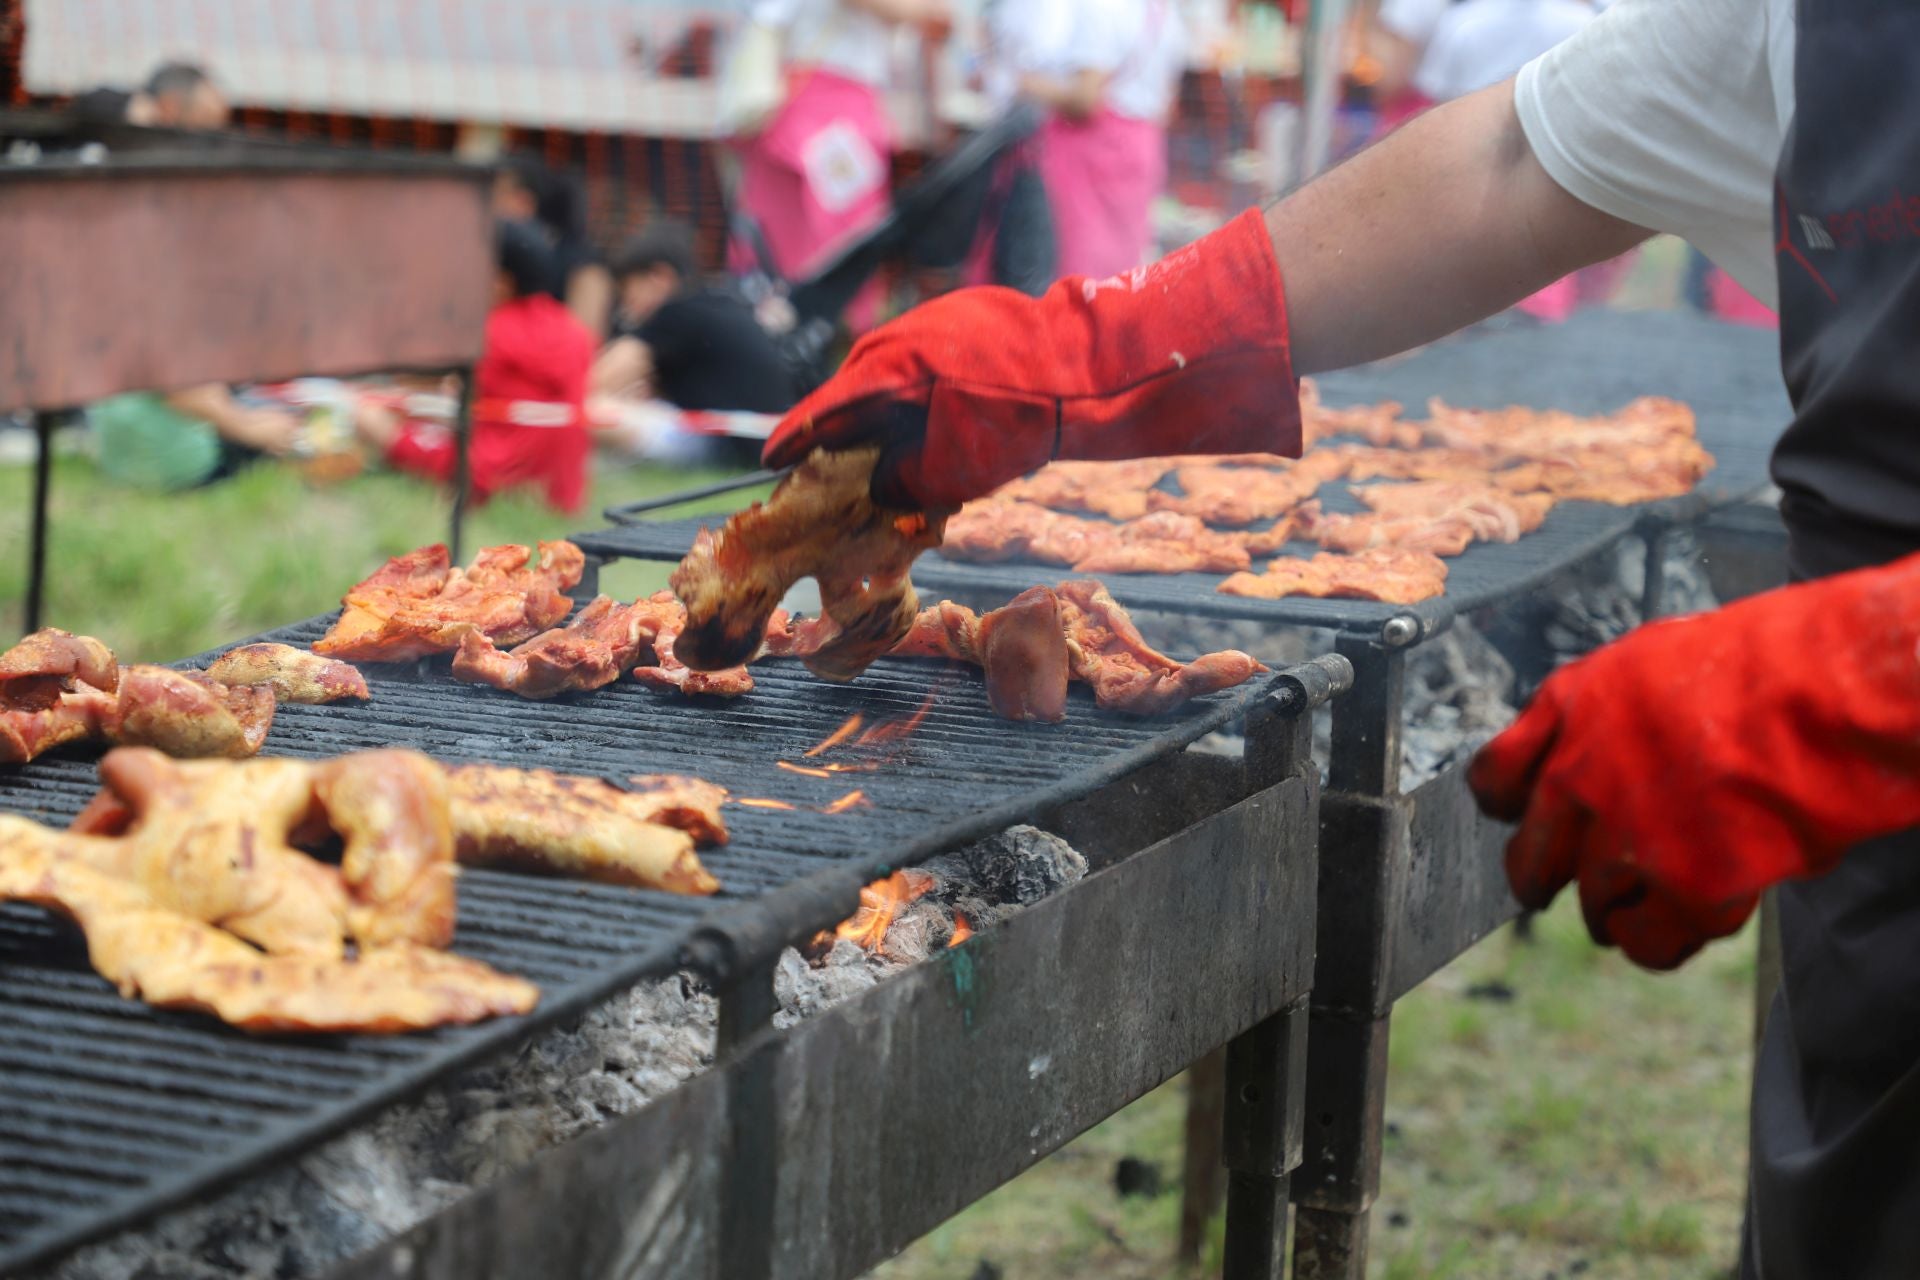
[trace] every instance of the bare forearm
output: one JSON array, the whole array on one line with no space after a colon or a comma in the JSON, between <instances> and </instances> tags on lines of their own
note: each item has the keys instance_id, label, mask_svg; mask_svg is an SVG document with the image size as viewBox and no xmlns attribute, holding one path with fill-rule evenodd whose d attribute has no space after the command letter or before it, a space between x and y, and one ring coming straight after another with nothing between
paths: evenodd
<instances>
[{"instance_id":1,"label":"bare forearm","mask_svg":"<svg viewBox=\"0 0 1920 1280\"><path fill-rule=\"evenodd\" d=\"M1570 271L1615 256L1652 234L1582 203L1563 190L1539 164L1519 127L1509 81L1438 108L1268 209L1267 220L1286 289L1292 354L1296 372L1306 374L1363 362L1431 341L1510 305Z\"/></svg>"}]
</instances>

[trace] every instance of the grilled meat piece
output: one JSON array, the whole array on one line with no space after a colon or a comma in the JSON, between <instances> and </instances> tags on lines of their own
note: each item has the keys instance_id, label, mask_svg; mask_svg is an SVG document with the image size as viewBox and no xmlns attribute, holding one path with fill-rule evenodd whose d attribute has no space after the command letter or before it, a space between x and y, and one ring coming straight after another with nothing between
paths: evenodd
<instances>
[{"instance_id":1,"label":"grilled meat piece","mask_svg":"<svg viewBox=\"0 0 1920 1280\"><path fill-rule=\"evenodd\" d=\"M1384 547L1353 554L1323 552L1308 558L1277 557L1263 573L1238 573L1228 578L1216 589L1223 593L1254 598L1275 599L1287 596L1338 597L1411 604L1442 594L1447 573L1446 563L1431 553L1399 547Z\"/></svg>"},{"instance_id":2,"label":"grilled meat piece","mask_svg":"<svg viewBox=\"0 0 1920 1280\"><path fill-rule=\"evenodd\" d=\"M319 763L279 759L232 762L178 762L149 749L111 751L99 764L103 790L72 823L66 853L138 888L163 909L221 927L273 954L339 958L348 938L366 946L398 941L444 947L451 939L454 923L453 844L443 772L427 757L399 750L358 753ZM295 848L294 839L316 841L330 832L344 839L342 864L336 870Z\"/></svg>"},{"instance_id":3,"label":"grilled meat piece","mask_svg":"<svg viewBox=\"0 0 1920 1280\"><path fill-rule=\"evenodd\" d=\"M900 656L942 657L982 665L993 710L1006 718L1056 721L1064 717L1066 684L1069 676L1092 686L1098 707L1129 714L1156 715L1196 697L1238 684L1267 668L1241 651L1221 651L1183 664L1148 646L1126 613L1099 582L1087 580L1029 589L1007 605L982 616L949 600L923 611L894 653Z\"/></svg>"},{"instance_id":4,"label":"grilled meat piece","mask_svg":"<svg viewBox=\"0 0 1920 1280\"><path fill-rule=\"evenodd\" d=\"M0 709L32 711L51 709L62 695L82 684L109 693L116 689L119 669L111 651L100 640L45 627L25 637L0 655Z\"/></svg>"},{"instance_id":5,"label":"grilled meat piece","mask_svg":"<svg viewBox=\"0 0 1920 1280\"><path fill-rule=\"evenodd\" d=\"M12 816L0 815L0 898L33 903L69 917L84 931L93 968L125 994L156 1006L208 1012L233 1026L256 1032L398 1032L527 1012L538 1002L538 988L472 960L408 945L369 949L350 960L307 955L265 956L220 928L161 907L139 887L68 855L67 846L76 838Z\"/></svg>"},{"instance_id":6,"label":"grilled meat piece","mask_svg":"<svg viewBox=\"0 0 1920 1280\"><path fill-rule=\"evenodd\" d=\"M485 684L535 699L549 698L562 693L595 689L611 683L640 660L652 636L654 613L643 604L623 605L602 594L586 606L567 625L547 631L505 652L478 629L464 635L451 666L454 679Z\"/></svg>"},{"instance_id":7,"label":"grilled meat piece","mask_svg":"<svg viewBox=\"0 0 1920 1280\"><path fill-rule=\"evenodd\" d=\"M56 746L76 741L99 740L130 746L150 746L180 757L220 756L236 758L256 754L266 737L276 708L271 688L229 687L200 674L161 667L138 665L120 668L113 693L86 684L60 696L53 705L42 710L0 710L0 763L23 763Z\"/></svg>"},{"instance_id":8,"label":"grilled meat piece","mask_svg":"<svg viewBox=\"0 0 1920 1280\"><path fill-rule=\"evenodd\" d=\"M1299 387L1304 446L1310 450L1317 442L1332 436L1358 435L1377 447L1414 448L1422 442L1423 434L1418 425L1400 421L1401 405L1393 401L1336 409L1321 403L1317 386L1311 378L1303 378Z\"/></svg>"},{"instance_id":9,"label":"grilled meat piece","mask_svg":"<svg viewBox=\"0 0 1920 1280\"><path fill-rule=\"evenodd\" d=\"M477 630L497 645L514 646L565 619L573 604L564 593L578 583L584 570L584 553L567 541L551 541L534 548L507 544L481 550L466 570L448 569L446 548L437 544L393 559L345 595L342 616L314 646L315 653L356 661L400 662L456 649L469 631Z\"/></svg>"},{"instance_id":10,"label":"grilled meat piece","mask_svg":"<svg viewBox=\"0 0 1920 1280\"><path fill-rule=\"evenodd\" d=\"M688 624L672 643L678 661L698 671L718 671L747 662L763 644L769 619L788 588L801 577L814 576L820 588L823 613L838 631L804 660L816 676L848 681L896 643L913 621L918 605L907 573L919 551L939 543L947 513L896 512L874 506L870 492L877 447L841 452L818 450L782 481L769 499L732 516L718 532L703 530L671 578L672 589L688 610Z\"/></svg>"},{"instance_id":11,"label":"grilled meat piece","mask_svg":"<svg viewBox=\"0 0 1920 1280\"><path fill-rule=\"evenodd\" d=\"M1156 651L1143 639L1130 617L1098 581L1082 580L1061 583L1058 587L1061 620L1069 648L1069 665L1074 676L1092 687L1098 707L1140 715L1160 714L1195 698L1237 685L1269 669L1242 651L1228 650L1204 655L1185 664Z\"/></svg>"},{"instance_id":12,"label":"grilled meat piece","mask_svg":"<svg viewBox=\"0 0 1920 1280\"><path fill-rule=\"evenodd\" d=\"M1557 500L1550 494L1532 493L1516 494L1484 483L1427 482L1359 487L1350 490L1373 510L1367 515L1325 514L1315 517L1306 534L1330 551L1353 552L1379 547L1395 547L1446 556L1459 554L1473 541L1513 542L1538 528Z\"/></svg>"},{"instance_id":13,"label":"grilled meat piece","mask_svg":"<svg viewBox=\"0 0 1920 1280\"><path fill-rule=\"evenodd\" d=\"M1026 476L1001 486L991 497L996 500L1029 502L1058 511L1089 512L1123 520L1136 518L1147 513L1147 493L1179 460L1168 458L1148 458L1117 461L1055 461Z\"/></svg>"},{"instance_id":14,"label":"grilled meat piece","mask_svg":"<svg viewBox=\"0 0 1920 1280\"><path fill-rule=\"evenodd\" d=\"M686 625L687 612L671 591L657 592L643 604L649 611L651 658L634 667L631 673L634 680L660 690L673 689L685 694L736 697L752 690L755 682L744 664L712 671L696 671L679 660L674 649ZM787 614L777 608L767 621L766 636L784 635L787 630ZM765 649L766 640L763 636L762 646L754 652L756 656ZM820 646L816 644L805 652L812 652Z\"/></svg>"},{"instance_id":15,"label":"grilled meat piece","mask_svg":"<svg viewBox=\"0 0 1920 1280\"><path fill-rule=\"evenodd\" d=\"M205 676L231 687L269 686L280 703L321 704L350 699L367 700L370 695L363 675L350 664L279 643L260 642L229 649L205 669Z\"/></svg>"},{"instance_id":16,"label":"grilled meat piece","mask_svg":"<svg viewBox=\"0 0 1920 1280\"><path fill-rule=\"evenodd\" d=\"M1210 465L1181 466L1175 473L1183 492L1178 495L1156 491L1148 495L1150 509L1191 515L1211 525L1243 526L1284 516L1312 497L1322 484L1345 476L1347 467L1344 455L1335 449L1310 452L1283 470Z\"/></svg>"},{"instance_id":17,"label":"grilled meat piece","mask_svg":"<svg viewBox=\"0 0 1920 1280\"><path fill-rule=\"evenodd\" d=\"M545 771L474 765L448 771L459 858L464 864L530 867L610 883L633 885L686 894L713 894L720 885L699 862L692 833L664 823L667 817L677 818L708 834L721 829L717 812L702 807L713 802L712 792L685 788L677 790L650 782L641 790L628 793L597 779L567 776Z\"/></svg>"},{"instance_id":18,"label":"grilled meat piece","mask_svg":"<svg viewBox=\"0 0 1920 1280\"><path fill-rule=\"evenodd\" d=\"M694 777L669 774L630 775L624 789L632 798L627 807L635 814L647 814L645 820L687 832L701 846L723 845L730 839L720 811L729 796L726 787Z\"/></svg>"},{"instance_id":19,"label":"grilled meat piece","mask_svg":"<svg viewBox=\"0 0 1920 1280\"><path fill-rule=\"evenodd\" d=\"M1022 559L1065 565L1080 573L1124 572L1157 573L1202 572L1224 573L1249 567L1252 554L1268 554L1295 534L1299 512L1288 513L1267 530L1255 532L1212 530L1195 517L1174 512L1159 512L1119 523L1069 515L1025 502L1009 502L996 497L968 504L949 521L940 554L949 559L983 562Z\"/></svg>"}]
</instances>

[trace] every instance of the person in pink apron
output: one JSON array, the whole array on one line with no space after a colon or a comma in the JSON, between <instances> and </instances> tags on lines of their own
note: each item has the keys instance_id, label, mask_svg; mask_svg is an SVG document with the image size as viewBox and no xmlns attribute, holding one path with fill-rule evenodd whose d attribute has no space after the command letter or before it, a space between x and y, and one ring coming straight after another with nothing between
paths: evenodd
<instances>
[{"instance_id":1,"label":"person in pink apron","mask_svg":"<svg viewBox=\"0 0 1920 1280\"><path fill-rule=\"evenodd\" d=\"M1165 122L1184 62L1185 32L1172 0L1057 0L1049 4L1003 4L1000 34L1021 69L1020 90L1054 112L1036 139L1037 163L1049 202L1058 248L1057 270L1064 275L1111 276L1143 264L1152 251L1151 205L1164 188L1167 174Z\"/></svg>"},{"instance_id":2,"label":"person in pink apron","mask_svg":"<svg viewBox=\"0 0 1920 1280\"><path fill-rule=\"evenodd\" d=\"M737 201L757 226L776 271L786 280L801 280L822 265L842 242L877 223L888 209L894 135L882 95L890 79L895 28L909 25L937 37L948 23L945 0L763 0L753 9L753 20L779 29L785 37L787 90L784 102L755 134L735 140L740 168ZM857 332L871 326L878 312L878 290L870 285L849 309L847 321ZM730 264L739 272L754 266L753 248L737 239L730 249Z\"/></svg>"}]
</instances>

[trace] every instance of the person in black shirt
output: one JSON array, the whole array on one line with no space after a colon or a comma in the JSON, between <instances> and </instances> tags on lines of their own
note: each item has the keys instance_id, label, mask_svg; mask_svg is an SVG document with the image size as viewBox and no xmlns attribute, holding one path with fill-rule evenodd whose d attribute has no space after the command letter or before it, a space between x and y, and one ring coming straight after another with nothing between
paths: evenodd
<instances>
[{"instance_id":1,"label":"person in black shirt","mask_svg":"<svg viewBox=\"0 0 1920 1280\"><path fill-rule=\"evenodd\" d=\"M763 329L746 300L726 291L699 287L690 227L670 219L656 219L627 244L615 261L616 305L612 339L595 363L590 388L594 394L660 399L683 409L781 414L799 398L794 379L774 339Z\"/></svg>"}]
</instances>

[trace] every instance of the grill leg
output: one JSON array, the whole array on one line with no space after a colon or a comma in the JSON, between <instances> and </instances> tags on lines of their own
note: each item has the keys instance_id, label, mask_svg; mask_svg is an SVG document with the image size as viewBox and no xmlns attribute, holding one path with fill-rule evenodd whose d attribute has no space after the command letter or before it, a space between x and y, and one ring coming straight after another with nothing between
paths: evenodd
<instances>
[{"instance_id":1,"label":"grill leg","mask_svg":"<svg viewBox=\"0 0 1920 1280\"><path fill-rule=\"evenodd\" d=\"M1288 1223L1289 1175L1301 1162L1308 1026L1307 1010L1304 1000L1264 1020L1228 1044L1226 1064L1227 1089L1223 1149L1229 1174L1223 1280L1281 1280L1284 1272Z\"/></svg>"},{"instance_id":2,"label":"grill leg","mask_svg":"<svg viewBox=\"0 0 1920 1280\"><path fill-rule=\"evenodd\" d=\"M452 562L459 565L463 560L464 521L470 494L470 454L472 431L472 408L474 396L474 366L468 365L455 371L460 387L453 426L455 439L455 463L448 543Z\"/></svg>"},{"instance_id":3,"label":"grill leg","mask_svg":"<svg viewBox=\"0 0 1920 1280\"><path fill-rule=\"evenodd\" d=\"M37 411L33 416L36 436L37 452L33 481L27 590L25 599L24 630L31 633L42 625L49 499L52 462L52 441L55 422L52 414Z\"/></svg>"},{"instance_id":4,"label":"grill leg","mask_svg":"<svg viewBox=\"0 0 1920 1280\"><path fill-rule=\"evenodd\" d=\"M730 1280L765 1280L773 1274L776 1183L779 1154L775 1075L780 1042L759 1032L770 1028L777 1004L772 960L748 970L721 992L716 1039L716 1058L721 1061L738 1060L728 1099L730 1118L730 1158L726 1166L719 1274Z\"/></svg>"},{"instance_id":5,"label":"grill leg","mask_svg":"<svg viewBox=\"0 0 1920 1280\"><path fill-rule=\"evenodd\" d=\"M1224 1171L1222 1146L1226 1085L1225 1049L1217 1049L1194 1063L1187 1071L1187 1117L1182 1179L1182 1200L1177 1257L1182 1264L1192 1266L1201 1259L1207 1228L1219 1208L1223 1191Z\"/></svg>"},{"instance_id":6,"label":"grill leg","mask_svg":"<svg viewBox=\"0 0 1920 1280\"><path fill-rule=\"evenodd\" d=\"M1335 704L1328 789L1347 804L1347 818L1323 812L1315 989L1309 1022L1305 1083L1306 1142L1301 1165L1294 1179L1294 1280L1363 1280L1370 1210L1378 1191L1384 1123L1392 943L1399 916L1400 852L1393 809L1400 803L1401 721L1406 654L1355 639L1341 639L1336 648L1354 664L1352 692Z\"/></svg>"}]
</instances>

